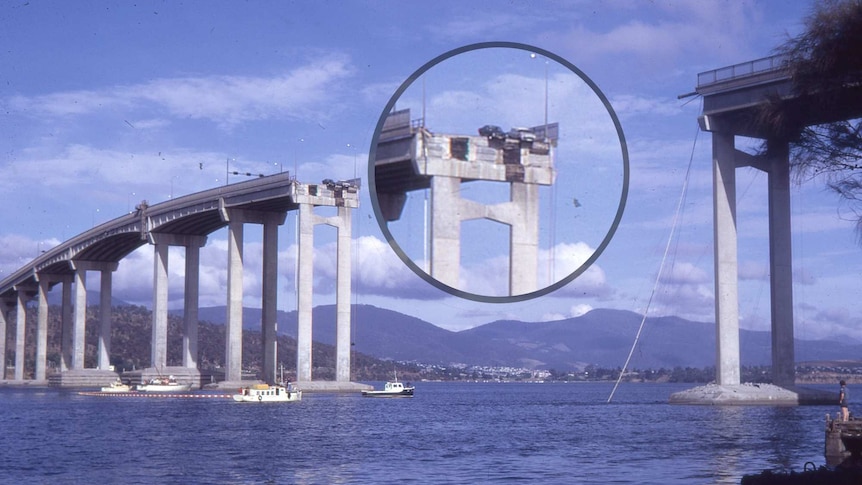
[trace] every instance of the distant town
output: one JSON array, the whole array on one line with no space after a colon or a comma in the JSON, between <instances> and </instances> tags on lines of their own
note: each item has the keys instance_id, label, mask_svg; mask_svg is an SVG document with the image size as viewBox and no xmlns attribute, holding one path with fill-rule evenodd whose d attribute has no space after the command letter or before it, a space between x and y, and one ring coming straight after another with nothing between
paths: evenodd
<instances>
[{"instance_id":1,"label":"distant town","mask_svg":"<svg viewBox=\"0 0 862 485\"><path fill-rule=\"evenodd\" d=\"M606 368L588 365L582 372L558 372L554 370L534 370L522 368L504 367L470 366L456 364L445 366L398 362L399 375L408 376L415 380L467 381L480 382L585 382L614 381L619 378L620 368ZM830 384L842 379L851 384L862 384L862 361L834 361L832 362L811 362L798 364L796 370L796 382L802 384ZM709 383L715 380L715 369L711 367L703 368L678 367L671 369L626 370L622 381L629 382ZM742 382L761 383L771 383L771 368L767 366L742 366L741 371Z\"/></svg>"}]
</instances>

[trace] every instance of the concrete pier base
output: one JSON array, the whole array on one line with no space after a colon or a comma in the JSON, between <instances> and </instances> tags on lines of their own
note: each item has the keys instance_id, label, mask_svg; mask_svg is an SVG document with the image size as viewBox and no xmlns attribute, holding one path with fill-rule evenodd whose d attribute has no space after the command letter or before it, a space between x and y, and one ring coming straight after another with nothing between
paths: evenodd
<instances>
[{"instance_id":1,"label":"concrete pier base","mask_svg":"<svg viewBox=\"0 0 862 485\"><path fill-rule=\"evenodd\" d=\"M48 376L48 384L50 387L73 388L92 388L106 386L118 379L118 373L113 371L100 369L74 369L52 374Z\"/></svg>"},{"instance_id":2,"label":"concrete pier base","mask_svg":"<svg viewBox=\"0 0 862 485\"><path fill-rule=\"evenodd\" d=\"M795 386L781 387L771 384L742 383L734 385L709 384L672 394L669 400L671 404L728 405L832 405L837 406L838 398L837 392L831 392L812 389Z\"/></svg>"},{"instance_id":3,"label":"concrete pier base","mask_svg":"<svg viewBox=\"0 0 862 485\"><path fill-rule=\"evenodd\" d=\"M334 381L291 381L291 384L306 393L357 393L366 390L372 390L373 386L354 382ZM262 380L252 379L254 380L230 381L222 381L205 387L208 389L212 389L235 390L239 388L256 384L263 384Z\"/></svg>"},{"instance_id":4,"label":"concrete pier base","mask_svg":"<svg viewBox=\"0 0 862 485\"><path fill-rule=\"evenodd\" d=\"M360 392L364 390L372 390L374 386L355 382L333 381L302 381L292 383L305 393L349 393Z\"/></svg>"}]
</instances>

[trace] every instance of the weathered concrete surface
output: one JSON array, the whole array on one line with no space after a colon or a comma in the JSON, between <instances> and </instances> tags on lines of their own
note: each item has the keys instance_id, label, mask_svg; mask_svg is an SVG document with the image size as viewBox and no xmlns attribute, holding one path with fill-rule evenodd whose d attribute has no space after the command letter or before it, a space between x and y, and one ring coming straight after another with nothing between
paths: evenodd
<instances>
[{"instance_id":1,"label":"weathered concrete surface","mask_svg":"<svg viewBox=\"0 0 862 485\"><path fill-rule=\"evenodd\" d=\"M325 381L291 381L291 384L306 393L357 393L363 390L372 390L374 386L353 382ZM240 381L222 381L212 384L204 386L205 389L236 389L246 386L263 383L263 381L257 380L244 380Z\"/></svg>"},{"instance_id":2,"label":"weathered concrete surface","mask_svg":"<svg viewBox=\"0 0 862 485\"><path fill-rule=\"evenodd\" d=\"M823 391L795 386L791 387L781 387L771 384L763 384L745 383L734 385L720 385L711 383L706 385L675 393L670 396L669 403L674 404L731 405L826 405L831 404L837 406L838 400L837 392Z\"/></svg>"},{"instance_id":3,"label":"weathered concrete surface","mask_svg":"<svg viewBox=\"0 0 862 485\"><path fill-rule=\"evenodd\" d=\"M116 372L108 370L96 369L71 369L63 372L52 374L48 376L48 384L50 387L73 388L86 388L107 386L112 382L116 381L119 376Z\"/></svg>"},{"instance_id":4,"label":"weathered concrete surface","mask_svg":"<svg viewBox=\"0 0 862 485\"><path fill-rule=\"evenodd\" d=\"M334 393L351 392L360 392L363 390L372 390L373 386L356 382L330 381L302 381L292 383L305 393L325 393L330 392Z\"/></svg>"}]
</instances>

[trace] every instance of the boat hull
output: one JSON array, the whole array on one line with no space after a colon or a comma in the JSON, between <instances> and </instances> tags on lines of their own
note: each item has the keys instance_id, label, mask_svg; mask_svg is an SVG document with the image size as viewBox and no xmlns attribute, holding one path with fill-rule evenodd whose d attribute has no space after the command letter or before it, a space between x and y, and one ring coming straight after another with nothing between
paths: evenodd
<instances>
[{"instance_id":1,"label":"boat hull","mask_svg":"<svg viewBox=\"0 0 862 485\"><path fill-rule=\"evenodd\" d=\"M237 402L255 402L259 403L282 402L294 402L301 401L302 395L302 391L294 388L288 389L281 386L271 386L267 387L261 386L241 389L240 393L232 395L232 399Z\"/></svg>"},{"instance_id":2,"label":"boat hull","mask_svg":"<svg viewBox=\"0 0 862 485\"><path fill-rule=\"evenodd\" d=\"M162 385L160 384L149 384L145 385L139 385L137 388L138 391L145 392L182 392L191 390L191 384Z\"/></svg>"},{"instance_id":3,"label":"boat hull","mask_svg":"<svg viewBox=\"0 0 862 485\"><path fill-rule=\"evenodd\" d=\"M398 398L413 398L413 390L405 390L400 392L382 391L362 391L362 396L365 397Z\"/></svg>"},{"instance_id":4,"label":"boat hull","mask_svg":"<svg viewBox=\"0 0 862 485\"><path fill-rule=\"evenodd\" d=\"M132 388L128 385L113 385L115 386L103 387L101 388L101 392L106 393L114 393L131 392Z\"/></svg>"},{"instance_id":5,"label":"boat hull","mask_svg":"<svg viewBox=\"0 0 862 485\"><path fill-rule=\"evenodd\" d=\"M367 397L404 397L409 398L413 397L414 387L409 385L406 385L398 381L397 376L395 381L386 382L384 389L380 390L362 391L362 396Z\"/></svg>"}]
</instances>

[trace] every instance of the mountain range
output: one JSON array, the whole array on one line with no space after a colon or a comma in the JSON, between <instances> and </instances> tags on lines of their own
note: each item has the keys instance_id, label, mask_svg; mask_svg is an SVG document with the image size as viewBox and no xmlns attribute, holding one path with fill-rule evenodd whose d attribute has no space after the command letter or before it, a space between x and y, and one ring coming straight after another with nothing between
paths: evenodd
<instances>
[{"instance_id":1,"label":"mountain range","mask_svg":"<svg viewBox=\"0 0 862 485\"><path fill-rule=\"evenodd\" d=\"M456 363L479 366L510 367L564 371L581 370L588 365L612 368L622 367L635 339L643 316L633 312L607 309L597 309L578 317L546 322L531 322L500 320L458 332L447 330L415 317L368 305L353 305L352 312L354 350L381 359L445 365ZM628 368L653 369L681 367L703 368L715 365L715 328L712 322L695 322L675 317L647 317ZM796 362L857 359L862 353L862 343L851 341L796 339ZM769 365L771 361L771 339L769 331L740 330L741 365ZM335 344L335 305L322 305L313 309L313 341L331 345ZM280 312L277 317L279 333L296 338L297 316L295 311ZM199 320L223 325L226 317L225 306L200 308ZM243 328L260 330L260 309L246 308L243 317Z\"/></svg>"},{"instance_id":2,"label":"mountain range","mask_svg":"<svg viewBox=\"0 0 862 485\"><path fill-rule=\"evenodd\" d=\"M353 350L381 359L443 365L460 364L495 367L510 367L564 371L581 370L588 365L610 368L623 367L644 316L627 310L596 309L578 317L546 322L528 322L512 320L500 320L457 332L444 329L421 319L370 305L352 305L352 336ZM713 322L697 322L671 316L646 318L628 368L653 369L683 367L703 368L715 365L715 327ZM850 360L859 359L862 354L862 343L849 338L837 338L829 340L795 340L796 362ZM771 334L765 331L740 330L740 355L742 365L757 366L771 364ZM313 341L335 345L335 305L321 305L313 309ZM279 334L297 338L297 311L278 311L277 316ZM226 318L226 307L216 306L199 308L199 320L224 325ZM244 308L243 327L250 330L260 330L261 309ZM88 305L98 305L99 293L92 291L87 294ZM51 293L48 303L59 304L59 299ZM113 306L129 305L114 298Z\"/></svg>"}]
</instances>

